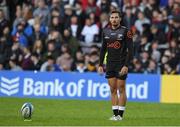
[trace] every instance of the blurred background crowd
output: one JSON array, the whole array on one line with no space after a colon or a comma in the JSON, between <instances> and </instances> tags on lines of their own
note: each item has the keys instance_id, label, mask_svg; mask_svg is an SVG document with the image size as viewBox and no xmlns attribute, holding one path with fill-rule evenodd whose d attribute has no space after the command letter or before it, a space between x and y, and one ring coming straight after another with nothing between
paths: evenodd
<instances>
[{"instance_id":1,"label":"blurred background crowd","mask_svg":"<svg viewBox=\"0 0 180 127\"><path fill-rule=\"evenodd\" d=\"M132 30L133 34L134 50L134 57L129 68L129 72L133 73L156 74L180 74L180 0L0 0L0 70L9 70L18 71L22 70L45 71L66 71L89 72L96 72L97 70L99 59L99 50L101 45L102 39L101 37L102 29L106 27L108 23L109 13L113 10L120 10L123 14L123 19L121 24Z\"/></svg>"}]
</instances>

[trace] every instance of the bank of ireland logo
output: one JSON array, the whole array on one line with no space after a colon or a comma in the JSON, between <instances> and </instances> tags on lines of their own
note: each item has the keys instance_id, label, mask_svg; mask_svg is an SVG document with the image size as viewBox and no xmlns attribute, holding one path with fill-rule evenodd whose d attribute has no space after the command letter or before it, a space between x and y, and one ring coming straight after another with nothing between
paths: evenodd
<instances>
[{"instance_id":1,"label":"bank of ireland logo","mask_svg":"<svg viewBox=\"0 0 180 127\"><path fill-rule=\"evenodd\" d=\"M10 79L2 76L1 78L0 87L0 91L1 93L6 95L9 96L13 95L19 92L19 82L20 78L18 77L12 78Z\"/></svg>"}]
</instances>

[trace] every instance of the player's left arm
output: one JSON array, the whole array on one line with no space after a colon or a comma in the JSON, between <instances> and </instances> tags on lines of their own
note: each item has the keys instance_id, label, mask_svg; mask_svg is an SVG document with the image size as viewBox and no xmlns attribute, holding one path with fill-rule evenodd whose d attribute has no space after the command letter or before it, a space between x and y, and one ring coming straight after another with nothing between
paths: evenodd
<instances>
[{"instance_id":1,"label":"player's left arm","mask_svg":"<svg viewBox=\"0 0 180 127\"><path fill-rule=\"evenodd\" d=\"M127 46L127 54L125 59L125 63L121 70L120 71L120 75L123 75L128 73L128 67L130 63L130 62L133 58L133 39L132 41L133 33L131 31L127 31L125 37L126 35L125 40L127 42L125 42Z\"/></svg>"},{"instance_id":2,"label":"player's left arm","mask_svg":"<svg viewBox=\"0 0 180 127\"><path fill-rule=\"evenodd\" d=\"M133 58L133 42L132 37L133 39L133 34L129 29L126 34L126 39L125 39L127 46L127 53L125 61L125 66L128 67L130 63L130 62Z\"/></svg>"}]
</instances>

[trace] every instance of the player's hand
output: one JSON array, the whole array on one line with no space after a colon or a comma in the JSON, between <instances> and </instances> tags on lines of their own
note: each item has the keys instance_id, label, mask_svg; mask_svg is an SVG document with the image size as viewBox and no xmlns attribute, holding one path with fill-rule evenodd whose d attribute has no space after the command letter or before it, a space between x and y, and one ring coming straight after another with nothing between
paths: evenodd
<instances>
[{"instance_id":1,"label":"player's hand","mask_svg":"<svg viewBox=\"0 0 180 127\"><path fill-rule=\"evenodd\" d=\"M104 72L103 67L101 66L98 67L98 72L99 74L103 74Z\"/></svg>"},{"instance_id":2,"label":"player's hand","mask_svg":"<svg viewBox=\"0 0 180 127\"><path fill-rule=\"evenodd\" d=\"M128 68L129 67L123 66L119 73L120 75L124 75L128 73Z\"/></svg>"}]
</instances>

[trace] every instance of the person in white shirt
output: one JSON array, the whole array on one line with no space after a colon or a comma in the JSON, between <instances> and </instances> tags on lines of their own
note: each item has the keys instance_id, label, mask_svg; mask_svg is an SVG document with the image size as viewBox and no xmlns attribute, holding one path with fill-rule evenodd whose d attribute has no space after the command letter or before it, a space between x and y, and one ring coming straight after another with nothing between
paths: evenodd
<instances>
[{"instance_id":1,"label":"person in white shirt","mask_svg":"<svg viewBox=\"0 0 180 127\"><path fill-rule=\"evenodd\" d=\"M136 20L135 25L136 29L140 32L141 35L143 31L143 26L141 25L146 24L150 24L150 20L145 17L143 13L144 12L139 11L141 12L138 12L138 20Z\"/></svg>"},{"instance_id":2,"label":"person in white shirt","mask_svg":"<svg viewBox=\"0 0 180 127\"><path fill-rule=\"evenodd\" d=\"M84 38L85 43L86 43L88 44L93 43L95 35L98 35L99 33L99 29L97 25L96 24L92 24L91 20L89 19L91 18L87 18L85 22L85 26L84 26L82 31L81 34Z\"/></svg>"}]
</instances>

